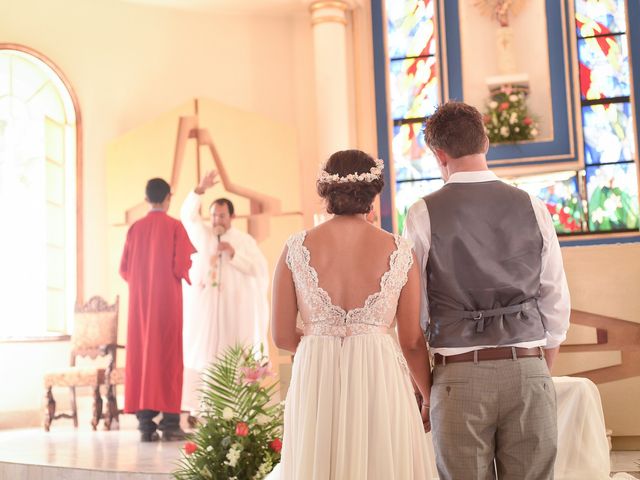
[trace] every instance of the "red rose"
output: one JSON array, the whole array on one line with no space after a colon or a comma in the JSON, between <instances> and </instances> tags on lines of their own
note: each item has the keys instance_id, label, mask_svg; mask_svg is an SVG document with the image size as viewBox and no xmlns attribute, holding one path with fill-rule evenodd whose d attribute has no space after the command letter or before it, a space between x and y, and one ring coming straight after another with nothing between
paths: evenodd
<instances>
[{"instance_id":1,"label":"red rose","mask_svg":"<svg viewBox=\"0 0 640 480\"><path fill-rule=\"evenodd\" d=\"M508 109L510 105L509 102L503 102L498 106L500 112L504 111Z\"/></svg>"},{"instance_id":2,"label":"red rose","mask_svg":"<svg viewBox=\"0 0 640 480\"><path fill-rule=\"evenodd\" d=\"M237 436L244 437L248 435L249 433L249 428L246 422L238 422L236 426L236 430L235 432Z\"/></svg>"},{"instance_id":3,"label":"red rose","mask_svg":"<svg viewBox=\"0 0 640 480\"><path fill-rule=\"evenodd\" d=\"M184 444L184 449L186 454L189 455L193 454L198 448L196 444L192 442L189 441Z\"/></svg>"},{"instance_id":4,"label":"red rose","mask_svg":"<svg viewBox=\"0 0 640 480\"><path fill-rule=\"evenodd\" d=\"M531 125L533 122L531 118L527 117L526 116L523 120L523 124L527 126Z\"/></svg>"},{"instance_id":5,"label":"red rose","mask_svg":"<svg viewBox=\"0 0 640 480\"><path fill-rule=\"evenodd\" d=\"M276 438L270 442L269 445L269 446L274 452L278 453L281 451L282 447L282 441L278 438Z\"/></svg>"}]
</instances>

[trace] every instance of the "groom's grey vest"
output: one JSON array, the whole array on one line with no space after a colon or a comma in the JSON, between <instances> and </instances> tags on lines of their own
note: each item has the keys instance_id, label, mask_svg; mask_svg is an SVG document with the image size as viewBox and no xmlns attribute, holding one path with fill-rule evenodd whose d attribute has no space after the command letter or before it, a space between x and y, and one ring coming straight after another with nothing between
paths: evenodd
<instances>
[{"instance_id":1,"label":"groom's grey vest","mask_svg":"<svg viewBox=\"0 0 640 480\"><path fill-rule=\"evenodd\" d=\"M536 301L540 287L542 238L529 195L523 191L499 181L488 181L476 183L450 183L424 199L427 206L431 225L431 242L427 266L427 288L430 318L427 334L431 348L452 347L495 346L544 339L545 331Z\"/></svg>"}]
</instances>

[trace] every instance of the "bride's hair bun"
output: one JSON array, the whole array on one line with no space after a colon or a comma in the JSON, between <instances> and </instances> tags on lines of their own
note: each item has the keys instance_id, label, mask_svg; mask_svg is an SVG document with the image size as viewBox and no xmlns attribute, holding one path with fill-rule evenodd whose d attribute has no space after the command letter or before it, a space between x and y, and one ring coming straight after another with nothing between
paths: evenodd
<instances>
[{"instance_id":1,"label":"bride's hair bun","mask_svg":"<svg viewBox=\"0 0 640 480\"><path fill-rule=\"evenodd\" d=\"M384 185L384 181L381 175L371 181L335 182L317 182L317 188L318 194L325 199L328 213L339 215L362 214L367 213L371 210L373 200L381 191ZM351 174L359 174L367 172L376 167L376 162L371 156L359 150L346 150L334 153L328 160L324 168L327 173L332 175L336 174L341 177L345 177Z\"/></svg>"}]
</instances>

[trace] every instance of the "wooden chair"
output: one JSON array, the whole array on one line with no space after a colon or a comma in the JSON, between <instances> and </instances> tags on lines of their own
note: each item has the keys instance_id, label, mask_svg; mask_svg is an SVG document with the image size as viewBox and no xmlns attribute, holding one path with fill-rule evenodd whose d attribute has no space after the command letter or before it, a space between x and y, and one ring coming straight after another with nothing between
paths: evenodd
<instances>
[{"instance_id":1,"label":"wooden chair","mask_svg":"<svg viewBox=\"0 0 640 480\"><path fill-rule=\"evenodd\" d=\"M46 404L44 426L45 430L49 431L52 421L61 418L73 418L74 426L78 427L76 397L76 387L91 387L93 391L93 413L91 425L95 431L102 416L102 399L100 391L101 386L106 384L106 369L111 367L110 374L115 364L115 353L117 349L118 297L113 305L108 305L104 299L98 296L94 296L85 305L76 307L74 318L74 329L71 339L71 346L70 367L63 369L46 373L44 377L44 384L46 391L45 398ZM71 413L56 413L56 403L52 391L52 387L69 387L71 396ZM87 366L78 366L77 362L80 357L87 357L92 360L92 364ZM105 359L107 363L98 364L98 357L110 357Z\"/></svg>"},{"instance_id":2,"label":"wooden chair","mask_svg":"<svg viewBox=\"0 0 640 480\"><path fill-rule=\"evenodd\" d=\"M125 369L121 367L116 367L117 350L125 347L114 343L107 346L109 356L110 360L105 372L105 383L107 391L107 406L104 415L104 424L105 430L119 429L119 414L124 412L117 407L116 385L124 385L125 373Z\"/></svg>"}]
</instances>

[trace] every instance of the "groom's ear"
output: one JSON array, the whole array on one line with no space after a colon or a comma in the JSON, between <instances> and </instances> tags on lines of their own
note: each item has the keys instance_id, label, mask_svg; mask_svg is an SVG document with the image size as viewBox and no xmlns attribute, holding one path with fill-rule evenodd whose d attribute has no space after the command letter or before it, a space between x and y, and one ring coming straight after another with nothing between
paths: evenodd
<instances>
[{"instance_id":1,"label":"groom's ear","mask_svg":"<svg viewBox=\"0 0 640 480\"><path fill-rule=\"evenodd\" d=\"M449 160L449 155L442 149L434 149L433 152L440 164L444 166L446 166Z\"/></svg>"}]
</instances>

